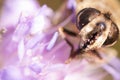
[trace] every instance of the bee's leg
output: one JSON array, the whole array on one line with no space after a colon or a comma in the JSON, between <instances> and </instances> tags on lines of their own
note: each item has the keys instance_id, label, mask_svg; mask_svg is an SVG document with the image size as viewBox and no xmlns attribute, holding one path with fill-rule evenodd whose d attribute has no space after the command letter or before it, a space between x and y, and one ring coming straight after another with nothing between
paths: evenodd
<instances>
[{"instance_id":1,"label":"bee's leg","mask_svg":"<svg viewBox=\"0 0 120 80\"><path fill-rule=\"evenodd\" d=\"M72 57L71 57L74 53L74 49L73 45L69 40L65 38L65 40L67 43L71 48L70 55L68 59L68 60L65 61L65 63L70 63L72 59Z\"/></svg>"},{"instance_id":2,"label":"bee's leg","mask_svg":"<svg viewBox=\"0 0 120 80\"><path fill-rule=\"evenodd\" d=\"M62 27L58 29L60 30L59 31L61 35L65 40L67 43L71 48L71 53L73 53L74 49L73 44L66 38L65 34L67 34L71 36L77 36L77 34L66 29Z\"/></svg>"},{"instance_id":3,"label":"bee's leg","mask_svg":"<svg viewBox=\"0 0 120 80\"><path fill-rule=\"evenodd\" d=\"M70 56L68 60L65 62L68 63L71 61L71 55L73 55L74 51L74 47L72 43L66 38L65 34L67 34L71 36L76 37L77 35L77 34L62 27L58 29L60 30L59 31L62 37L64 38L67 43L71 48Z\"/></svg>"},{"instance_id":4,"label":"bee's leg","mask_svg":"<svg viewBox=\"0 0 120 80\"><path fill-rule=\"evenodd\" d=\"M60 33L63 37L64 33L69 35L73 37L79 36L78 35L78 34L69 30L65 29L64 27L60 27L59 30Z\"/></svg>"},{"instance_id":5,"label":"bee's leg","mask_svg":"<svg viewBox=\"0 0 120 80\"><path fill-rule=\"evenodd\" d=\"M65 40L67 43L71 48L71 53L73 53L74 49L73 45L72 44L69 40L65 38Z\"/></svg>"},{"instance_id":6,"label":"bee's leg","mask_svg":"<svg viewBox=\"0 0 120 80\"><path fill-rule=\"evenodd\" d=\"M96 50L92 50L92 54L99 58L99 59L103 59L102 58L98 51Z\"/></svg>"}]
</instances>

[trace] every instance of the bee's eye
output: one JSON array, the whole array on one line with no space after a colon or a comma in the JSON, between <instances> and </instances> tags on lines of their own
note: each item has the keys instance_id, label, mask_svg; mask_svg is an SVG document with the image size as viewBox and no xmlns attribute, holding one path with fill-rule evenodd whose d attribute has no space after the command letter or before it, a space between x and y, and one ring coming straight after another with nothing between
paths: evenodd
<instances>
[{"instance_id":1,"label":"bee's eye","mask_svg":"<svg viewBox=\"0 0 120 80\"><path fill-rule=\"evenodd\" d=\"M77 16L76 25L79 30L80 30L86 25L100 14L100 11L93 8L86 8L82 10L77 14Z\"/></svg>"},{"instance_id":2,"label":"bee's eye","mask_svg":"<svg viewBox=\"0 0 120 80\"><path fill-rule=\"evenodd\" d=\"M111 26L110 31L106 40L103 45L112 45L115 41L116 43L117 38L118 40L119 34L119 30L116 24L114 23L112 23Z\"/></svg>"}]
</instances>

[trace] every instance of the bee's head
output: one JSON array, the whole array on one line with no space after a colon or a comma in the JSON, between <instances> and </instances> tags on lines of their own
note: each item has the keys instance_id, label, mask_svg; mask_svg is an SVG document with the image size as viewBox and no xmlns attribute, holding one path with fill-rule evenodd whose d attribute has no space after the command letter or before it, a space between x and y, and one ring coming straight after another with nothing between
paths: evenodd
<instances>
[{"instance_id":1,"label":"bee's head","mask_svg":"<svg viewBox=\"0 0 120 80\"><path fill-rule=\"evenodd\" d=\"M98 10L94 8L84 8L86 9L82 9L77 15L76 25L80 32L79 33L79 34L81 37L83 41L83 43L79 43L83 45L81 46L86 45L88 46L86 46L86 50L88 47L89 49L98 48L102 46L105 46L110 45L114 43L115 43L118 38L119 32L117 25L111 20L110 15L109 13L102 13Z\"/></svg>"}]
</instances>

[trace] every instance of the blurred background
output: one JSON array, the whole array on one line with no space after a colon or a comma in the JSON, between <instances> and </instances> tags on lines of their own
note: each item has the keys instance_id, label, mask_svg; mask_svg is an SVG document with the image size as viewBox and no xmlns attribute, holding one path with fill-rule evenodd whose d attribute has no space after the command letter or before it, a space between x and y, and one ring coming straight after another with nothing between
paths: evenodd
<instances>
[{"instance_id":1,"label":"blurred background","mask_svg":"<svg viewBox=\"0 0 120 80\"><path fill-rule=\"evenodd\" d=\"M46 4L50 7L55 11L56 11L65 0L38 0L39 4L42 5ZM118 55L120 58L120 37L119 39L115 45L112 47L114 48L118 51ZM0 0L0 10L4 2L4 0ZM118 0L119 2L120 5L120 0ZM120 28L120 25L118 25L119 26ZM0 11L1 13L1 9ZM1 16L1 15L0 14L0 16ZM118 15L118 17L119 17L119 16Z\"/></svg>"},{"instance_id":2,"label":"blurred background","mask_svg":"<svg viewBox=\"0 0 120 80\"><path fill-rule=\"evenodd\" d=\"M38 1L41 6L45 4L46 4L50 7L55 11L58 9L65 0L38 0ZM116 49L117 53L118 51L118 55L120 58L120 37L119 39L115 45L114 44L113 48ZM0 18L1 16L1 9L3 4L5 0L0 0ZM112 79L107 79L107 78L104 80L110 80ZM120 0L118 0L119 2L120 5ZM120 28L120 25L118 25L119 26ZM119 15L118 17L120 17Z\"/></svg>"}]
</instances>

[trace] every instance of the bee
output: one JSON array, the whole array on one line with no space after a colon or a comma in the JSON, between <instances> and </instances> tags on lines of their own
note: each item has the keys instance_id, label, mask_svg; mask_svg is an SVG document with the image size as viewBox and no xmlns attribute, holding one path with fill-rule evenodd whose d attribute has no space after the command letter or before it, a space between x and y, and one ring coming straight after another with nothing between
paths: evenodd
<instances>
[{"instance_id":1,"label":"bee","mask_svg":"<svg viewBox=\"0 0 120 80\"><path fill-rule=\"evenodd\" d=\"M71 52L69 58L70 59L72 59L79 55L83 54L87 52L90 52L95 55L100 59L102 59L102 58L97 50L100 48L102 48L108 46L112 46L118 39L119 35L119 31L118 27L115 22L111 19L111 14L107 12L107 13L102 12L99 10L95 8L89 7L85 8L84 8L79 11L76 16L76 26L79 32L77 33L69 30L63 27L58 29L60 30L59 31L62 36L64 36L65 41L66 41L71 48ZM80 40L78 46L78 47L75 51L73 45L65 36L65 34L69 35L73 37L78 37Z\"/></svg>"}]
</instances>

